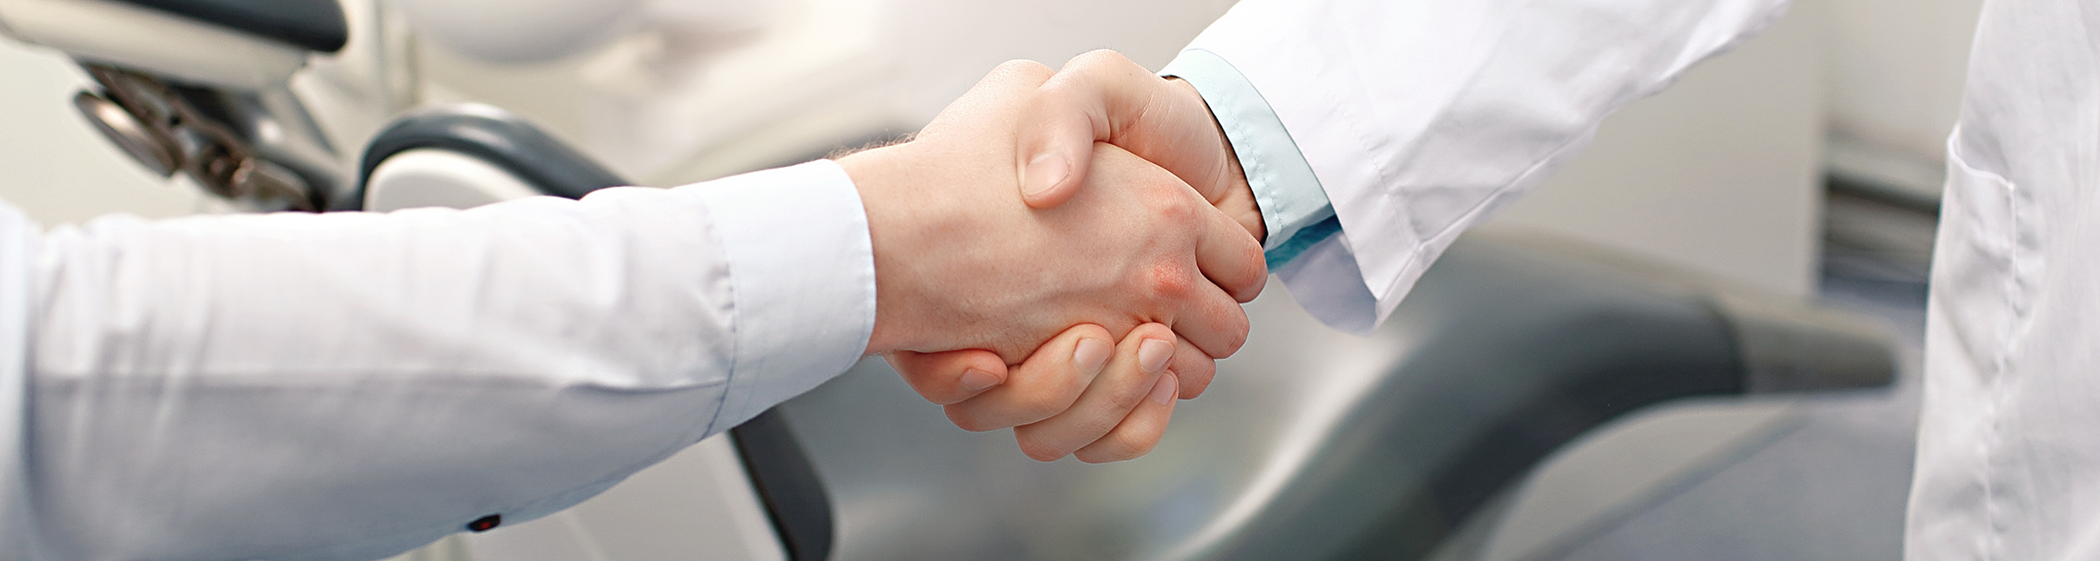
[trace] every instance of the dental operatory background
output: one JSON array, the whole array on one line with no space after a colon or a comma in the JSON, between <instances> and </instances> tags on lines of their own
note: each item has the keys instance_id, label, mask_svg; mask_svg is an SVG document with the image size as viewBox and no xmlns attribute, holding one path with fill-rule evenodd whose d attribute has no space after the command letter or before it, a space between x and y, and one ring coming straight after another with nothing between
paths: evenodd
<instances>
[{"instance_id":1,"label":"dental operatory background","mask_svg":"<svg viewBox=\"0 0 2100 561\"><path fill-rule=\"evenodd\" d=\"M1893 342L1898 375L1893 384L1843 391L1676 400L1621 417L1560 449L1492 501L1491 520L1462 523L1434 554L1451 559L1893 559L1900 556L1904 502L1909 489L1926 276L1947 135L1954 122L1978 0L1800 0L1777 26L1610 119L1586 154L1482 230L1492 237L1547 238L1602 249L1736 290L1844 310ZM1232 4L1229 0L661 0L473 2L450 0L344 0L351 40L340 53L315 56L290 82L331 144L348 159L395 116L417 108L474 101L516 113L637 184L671 186L795 162L914 131L998 62L1021 57L1055 64L1090 49L1113 48L1155 69ZM71 100L92 82L79 65L49 49L0 39L0 195L49 228L121 211L155 218L241 210L179 175L172 179L147 171L85 122ZM477 537L451 539L407 556L416 559L778 559L764 506L732 499L751 492L719 445L718 453L653 468L634 482L703 490L690 497L616 490L567 514ZM1267 468L1248 470L1244 490L1216 504L1161 502L1143 516L1171 518L1153 538L1019 532L997 546L1038 558L1091 558L1104 550L1144 558L1206 558L1205 537L1236 528L1235 508L1262 508ZM830 488L837 525L835 558L912 558L976 546L888 540L937 505L896 487ZM1110 467L1055 465L1029 476L986 476L991 483L1021 490L1042 481L1128 473L1143 481L1178 457L1203 457L1205 399L1190 402L1156 457ZM729 518L712 537L680 531L679 516ZM1096 550L1044 536L1093 536L1111 545ZM1052 525L1085 513L1016 515ZM1255 305L1288 306L1288 295L1273 290ZM1001 438L934 429L941 438ZM825 468L824 436L808 436ZM823 472L832 483L865 481Z\"/></svg>"}]
</instances>

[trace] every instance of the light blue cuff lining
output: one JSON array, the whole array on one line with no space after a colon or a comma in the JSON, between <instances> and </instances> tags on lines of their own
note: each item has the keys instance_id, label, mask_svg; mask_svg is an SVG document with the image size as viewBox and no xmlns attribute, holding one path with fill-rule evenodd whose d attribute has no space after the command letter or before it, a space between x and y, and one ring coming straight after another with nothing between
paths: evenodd
<instances>
[{"instance_id":1,"label":"light blue cuff lining","mask_svg":"<svg viewBox=\"0 0 2100 561\"><path fill-rule=\"evenodd\" d=\"M1265 255L1271 269L1279 267L1340 230L1329 200L1299 148L1261 93L1223 57L1203 49L1186 49L1162 70L1159 75L1177 77L1191 84L1204 99L1233 148L1262 213L1266 234Z\"/></svg>"}]
</instances>

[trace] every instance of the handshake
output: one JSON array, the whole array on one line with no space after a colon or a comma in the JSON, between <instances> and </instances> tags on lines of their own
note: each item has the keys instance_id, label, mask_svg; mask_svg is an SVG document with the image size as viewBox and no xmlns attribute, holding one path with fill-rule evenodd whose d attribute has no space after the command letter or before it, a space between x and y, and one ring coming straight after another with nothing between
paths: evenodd
<instances>
[{"instance_id":1,"label":"handshake","mask_svg":"<svg viewBox=\"0 0 2100 561\"><path fill-rule=\"evenodd\" d=\"M963 429L985 431L1013 427L1024 454L1047 462L1070 454L1090 463L1134 458L1147 453L1164 433L1176 399L1200 395L1215 373L1215 360L1237 352L1250 329L1241 304L1254 298L1266 283L1262 216L1238 162L1200 95L1187 83L1159 77L1114 52L1099 51L1080 56L1055 73L1041 64L1017 60L997 68L908 142L859 152L838 160L858 188L870 230L877 287L877 317L867 353L884 355L918 393L937 404Z\"/></svg>"}]
</instances>

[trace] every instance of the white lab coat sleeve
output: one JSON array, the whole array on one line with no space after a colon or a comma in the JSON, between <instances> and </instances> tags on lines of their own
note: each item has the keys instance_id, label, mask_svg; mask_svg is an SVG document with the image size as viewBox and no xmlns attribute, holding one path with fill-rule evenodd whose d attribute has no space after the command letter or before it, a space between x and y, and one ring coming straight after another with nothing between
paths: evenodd
<instances>
[{"instance_id":1,"label":"white lab coat sleeve","mask_svg":"<svg viewBox=\"0 0 2100 561\"><path fill-rule=\"evenodd\" d=\"M1215 53L1252 84L1283 124L1332 205L1341 229L1275 271L1305 307L1335 327L1361 332L1384 320L1426 268L1459 234L1549 175L1585 146L1602 119L1620 106L1666 87L1692 64L1731 47L1782 15L1785 0L1243 0L1203 32L1187 49Z\"/></svg>"},{"instance_id":2,"label":"white lab coat sleeve","mask_svg":"<svg viewBox=\"0 0 2100 561\"><path fill-rule=\"evenodd\" d=\"M30 280L30 266L36 258L38 235L35 226L11 206L0 202L0 558L32 560L52 559L37 530L40 522L32 503L34 490L24 457L28 444L28 377L29 305L33 291Z\"/></svg>"},{"instance_id":3,"label":"white lab coat sleeve","mask_svg":"<svg viewBox=\"0 0 2100 561\"><path fill-rule=\"evenodd\" d=\"M12 457L0 457L1 557L9 559L373 559L426 543L491 514L510 524L565 508L676 452L842 372L862 355L873 327L875 293L869 236L857 193L842 169L827 161L671 189L617 188L574 201L538 197L467 210L419 209L380 214L210 216L157 221L115 217L52 232L35 245L32 297L0 304L0 336L16 328L29 342L23 372L0 369L0 428L10 428ZM9 276L25 253L0 258L0 297L14 289ZM31 234L0 232L0 245Z\"/></svg>"}]
</instances>

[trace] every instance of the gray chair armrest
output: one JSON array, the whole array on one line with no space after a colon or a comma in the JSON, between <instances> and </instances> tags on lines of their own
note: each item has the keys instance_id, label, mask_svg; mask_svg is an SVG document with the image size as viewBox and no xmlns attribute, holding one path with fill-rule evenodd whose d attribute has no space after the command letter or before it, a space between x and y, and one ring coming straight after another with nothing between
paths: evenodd
<instances>
[{"instance_id":1,"label":"gray chair armrest","mask_svg":"<svg viewBox=\"0 0 2100 561\"><path fill-rule=\"evenodd\" d=\"M336 0L113 0L149 8L292 45L315 52L332 53L339 51L347 42L349 32L342 7Z\"/></svg>"}]
</instances>

